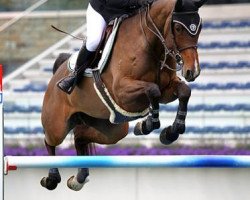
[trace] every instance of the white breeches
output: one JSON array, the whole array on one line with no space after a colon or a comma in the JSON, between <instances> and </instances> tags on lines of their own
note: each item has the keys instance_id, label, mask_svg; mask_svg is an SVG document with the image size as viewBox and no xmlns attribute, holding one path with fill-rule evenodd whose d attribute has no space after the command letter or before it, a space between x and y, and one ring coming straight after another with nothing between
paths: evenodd
<instances>
[{"instance_id":1,"label":"white breeches","mask_svg":"<svg viewBox=\"0 0 250 200\"><path fill-rule=\"evenodd\" d=\"M98 12L94 10L90 4L89 3L87 10L86 16L87 24L87 33L86 48L90 51L95 51L97 48L101 40L102 34L105 29L107 25L105 20L104 19Z\"/></svg>"}]
</instances>

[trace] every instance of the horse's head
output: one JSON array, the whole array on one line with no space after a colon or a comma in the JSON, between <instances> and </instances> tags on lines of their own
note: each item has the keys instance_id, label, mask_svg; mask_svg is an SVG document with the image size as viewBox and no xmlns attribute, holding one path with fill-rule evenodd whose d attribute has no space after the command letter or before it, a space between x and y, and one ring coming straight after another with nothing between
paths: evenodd
<instances>
[{"instance_id":1,"label":"horse's head","mask_svg":"<svg viewBox=\"0 0 250 200\"><path fill-rule=\"evenodd\" d=\"M202 25L201 19L198 13L198 9L207 1L205 0L177 0L174 11L172 17L172 29L174 36L176 46L181 55L182 59L179 61L183 61L182 75L188 82L193 81L199 76L200 72L199 60L198 56L197 47L198 40Z\"/></svg>"}]
</instances>

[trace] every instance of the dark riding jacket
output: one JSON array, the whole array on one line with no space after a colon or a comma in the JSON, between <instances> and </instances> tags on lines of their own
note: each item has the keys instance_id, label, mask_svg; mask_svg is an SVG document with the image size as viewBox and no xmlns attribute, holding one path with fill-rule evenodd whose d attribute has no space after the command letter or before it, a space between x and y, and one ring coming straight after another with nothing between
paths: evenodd
<instances>
[{"instance_id":1,"label":"dark riding jacket","mask_svg":"<svg viewBox=\"0 0 250 200\"><path fill-rule=\"evenodd\" d=\"M103 16L103 17L107 23L109 22L117 17L121 16L124 14L130 15L133 13L138 9L144 5L148 4L153 2L153 0L90 0L90 3L93 8L94 9Z\"/></svg>"}]
</instances>

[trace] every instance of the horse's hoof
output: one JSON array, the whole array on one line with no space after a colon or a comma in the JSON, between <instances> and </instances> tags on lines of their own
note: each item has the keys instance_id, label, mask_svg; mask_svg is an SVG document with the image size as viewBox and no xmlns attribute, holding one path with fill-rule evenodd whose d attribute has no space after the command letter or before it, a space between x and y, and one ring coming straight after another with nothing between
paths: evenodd
<instances>
[{"instance_id":1,"label":"horse's hoof","mask_svg":"<svg viewBox=\"0 0 250 200\"><path fill-rule=\"evenodd\" d=\"M43 177L40 182L41 186L47 188L49 190L53 190L57 187L58 183L58 182L55 178L47 177Z\"/></svg>"},{"instance_id":2,"label":"horse's hoof","mask_svg":"<svg viewBox=\"0 0 250 200\"><path fill-rule=\"evenodd\" d=\"M142 122L139 122L135 125L134 130L134 135L144 135L142 131Z\"/></svg>"},{"instance_id":3,"label":"horse's hoof","mask_svg":"<svg viewBox=\"0 0 250 200\"><path fill-rule=\"evenodd\" d=\"M89 182L89 180L87 177L83 183L79 183L76 178L75 176L71 176L68 180L67 182L67 186L71 189L75 191L80 191L84 185L88 182Z\"/></svg>"},{"instance_id":4,"label":"horse's hoof","mask_svg":"<svg viewBox=\"0 0 250 200\"><path fill-rule=\"evenodd\" d=\"M186 128L185 129L185 124L177 124L179 123L175 124L174 122L173 127L175 128L173 128L175 131L176 132L179 134L183 134L184 133Z\"/></svg>"},{"instance_id":5,"label":"horse's hoof","mask_svg":"<svg viewBox=\"0 0 250 200\"><path fill-rule=\"evenodd\" d=\"M174 133L171 131L172 127L173 126L169 126L169 127L163 129L160 135L160 140L162 144L167 145L171 144L172 143L176 140L178 139L179 135L178 133Z\"/></svg>"},{"instance_id":6,"label":"horse's hoof","mask_svg":"<svg viewBox=\"0 0 250 200\"><path fill-rule=\"evenodd\" d=\"M134 134L137 135L147 135L151 133L154 129L156 129L160 128L160 121L154 121L154 120L150 115L147 119L141 122L139 122L135 125L134 130Z\"/></svg>"},{"instance_id":7,"label":"horse's hoof","mask_svg":"<svg viewBox=\"0 0 250 200\"><path fill-rule=\"evenodd\" d=\"M149 131L146 126L146 121L141 121L143 122L139 122L135 125L134 130L134 134L137 135L147 135L153 130L149 129Z\"/></svg>"}]
</instances>

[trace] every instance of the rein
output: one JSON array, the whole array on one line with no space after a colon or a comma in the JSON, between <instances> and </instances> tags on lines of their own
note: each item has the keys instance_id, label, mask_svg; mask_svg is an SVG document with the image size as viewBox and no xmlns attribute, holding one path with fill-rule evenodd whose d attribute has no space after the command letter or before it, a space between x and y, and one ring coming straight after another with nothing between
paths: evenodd
<instances>
[{"instance_id":1,"label":"rein","mask_svg":"<svg viewBox=\"0 0 250 200\"><path fill-rule=\"evenodd\" d=\"M192 48L197 49L198 46L196 45L189 45L191 46L181 47L183 48L178 48L179 53L180 52L185 50L188 49Z\"/></svg>"},{"instance_id":2,"label":"rein","mask_svg":"<svg viewBox=\"0 0 250 200\"><path fill-rule=\"evenodd\" d=\"M150 6L149 4L146 8L145 15L145 22L147 29L151 32L160 40L162 45L164 49L164 56L163 60L160 61L160 69L164 68L165 67L172 71L177 71L181 70L183 65L183 61L179 52L185 49L181 48L180 50L175 51L168 48L165 40L162 34L155 24L149 12L150 8ZM168 56L172 57L176 62L179 67L177 68L173 68L169 67L166 63ZM142 24L142 17L140 12L140 25L145 38L148 44L149 47L150 43L147 38L145 31ZM150 28L148 24L148 19L153 28L153 29ZM176 46L175 42L174 40L174 45ZM187 48L189 48L188 46Z\"/></svg>"}]
</instances>

